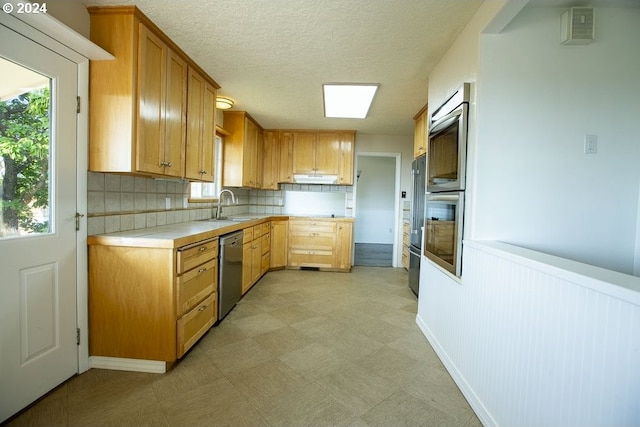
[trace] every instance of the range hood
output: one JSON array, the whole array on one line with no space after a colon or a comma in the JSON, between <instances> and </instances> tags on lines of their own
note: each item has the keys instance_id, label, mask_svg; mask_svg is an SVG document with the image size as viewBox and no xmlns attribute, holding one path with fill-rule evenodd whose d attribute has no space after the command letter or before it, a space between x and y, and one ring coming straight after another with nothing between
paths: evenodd
<instances>
[{"instance_id":1,"label":"range hood","mask_svg":"<svg viewBox=\"0 0 640 427\"><path fill-rule=\"evenodd\" d=\"M323 184L327 185L332 184L337 184L337 175L329 175L307 174L294 174L294 183L301 184Z\"/></svg>"}]
</instances>

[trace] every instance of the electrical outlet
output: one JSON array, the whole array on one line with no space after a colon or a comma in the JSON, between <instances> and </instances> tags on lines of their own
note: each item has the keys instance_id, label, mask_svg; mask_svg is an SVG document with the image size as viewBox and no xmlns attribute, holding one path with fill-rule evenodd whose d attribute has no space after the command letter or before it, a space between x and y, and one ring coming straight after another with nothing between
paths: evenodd
<instances>
[{"instance_id":1,"label":"electrical outlet","mask_svg":"<svg viewBox=\"0 0 640 427\"><path fill-rule=\"evenodd\" d=\"M597 154L597 135L585 135L584 142L584 153L587 154Z\"/></svg>"},{"instance_id":2,"label":"electrical outlet","mask_svg":"<svg viewBox=\"0 0 640 427\"><path fill-rule=\"evenodd\" d=\"M170 197L166 197L165 200L165 208L168 209L166 210L171 209L171 199Z\"/></svg>"}]
</instances>

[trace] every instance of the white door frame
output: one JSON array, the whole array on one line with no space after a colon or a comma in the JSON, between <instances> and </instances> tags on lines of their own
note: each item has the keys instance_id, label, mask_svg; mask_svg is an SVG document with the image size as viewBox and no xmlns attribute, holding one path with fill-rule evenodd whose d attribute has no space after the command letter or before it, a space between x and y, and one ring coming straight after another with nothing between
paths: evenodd
<instances>
[{"instance_id":1,"label":"white door frame","mask_svg":"<svg viewBox=\"0 0 640 427\"><path fill-rule=\"evenodd\" d=\"M353 214L355 218L357 214L357 174L359 157L386 157L395 158L395 180L394 211L394 236L393 251L392 266L397 267L402 264L398 257L401 255L401 224L402 218L400 190L401 172L402 163L401 162L401 153L381 152L357 152L355 161L354 174ZM354 251L355 249L355 238L354 240Z\"/></svg>"},{"instance_id":2,"label":"white door frame","mask_svg":"<svg viewBox=\"0 0 640 427\"><path fill-rule=\"evenodd\" d=\"M89 370L88 324L88 283L87 212L88 133L89 121L88 107L89 91L89 60L111 60L113 56L49 15L45 14L26 14L18 15L14 14L0 13L0 24L78 64L78 95L80 99L80 111L77 117L77 176L76 199L77 212L83 215L80 219L80 229L76 234L77 272L77 326L80 330L80 343L78 347L78 374ZM6 0L5 3L18 3L13 0Z\"/></svg>"}]
</instances>

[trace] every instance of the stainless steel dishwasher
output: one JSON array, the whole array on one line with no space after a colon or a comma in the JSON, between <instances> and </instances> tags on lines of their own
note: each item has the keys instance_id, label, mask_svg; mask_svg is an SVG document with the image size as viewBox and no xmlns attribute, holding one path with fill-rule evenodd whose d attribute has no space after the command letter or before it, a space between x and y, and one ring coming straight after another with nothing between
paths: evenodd
<instances>
[{"instance_id":1,"label":"stainless steel dishwasher","mask_svg":"<svg viewBox=\"0 0 640 427\"><path fill-rule=\"evenodd\" d=\"M241 298L242 292L242 272L243 250L243 232L239 231L233 233L221 236L219 240L220 247L219 254L218 306L218 321L222 320Z\"/></svg>"}]
</instances>

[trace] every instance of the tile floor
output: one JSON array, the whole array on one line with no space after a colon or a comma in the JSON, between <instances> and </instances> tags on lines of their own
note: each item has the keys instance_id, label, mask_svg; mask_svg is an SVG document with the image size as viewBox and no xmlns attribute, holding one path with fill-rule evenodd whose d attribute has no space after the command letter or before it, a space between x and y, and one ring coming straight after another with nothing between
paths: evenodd
<instances>
[{"instance_id":1,"label":"tile floor","mask_svg":"<svg viewBox=\"0 0 640 427\"><path fill-rule=\"evenodd\" d=\"M351 274L291 270L271 272L261 279L219 326L211 329L183 359L164 375L112 371L93 369L68 381L28 410L12 420L8 425L69 426L348 426L356 427L417 426L481 426L480 422L415 324L417 301L407 286L407 272L401 269L356 266Z\"/></svg>"}]
</instances>

